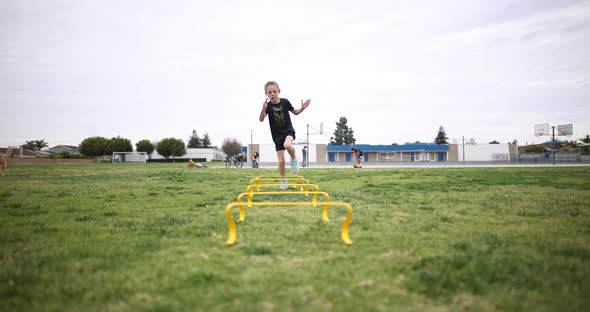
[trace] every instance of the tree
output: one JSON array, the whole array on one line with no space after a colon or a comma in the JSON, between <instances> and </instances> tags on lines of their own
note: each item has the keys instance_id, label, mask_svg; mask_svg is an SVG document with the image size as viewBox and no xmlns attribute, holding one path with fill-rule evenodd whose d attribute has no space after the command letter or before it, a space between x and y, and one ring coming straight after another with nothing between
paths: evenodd
<instances>
[{"instance_id":1,"label":"tree","mask_svg":"<svg viewBox=\"0 0 590 312\"><path fill-rule=\"evenodd\" d=\"M227 138L223 140L222 148L223 152L227 155L230 156L234 156L240 154L242 150L242 144L234 138L230 139L231 138Z\"/></svg>"},{"instance_id":2,"label":"tree","mask_svg":"<svg viewBox=\"0 0 590 312\"><path fill-rule=\"evenodd\" d=\"M109 142L106 138L100 137L90 137L83 140L80 145L80 153L85 156L91 157L95 157L95 161L98 156L102 156L106 154L107 148Z\"/></svg>"},{"instance_id":3,"label":"tree","mask_svg":"<svg viewBox=\"0 0 590 312\"><path fill-rule=\"evenodd\" d=\"M40 150L45 147L48 147L48 143L43 140L45 139L40 139L42 140L38 140L34 141L38 151L39 150Z\"/></svg>"},{"instance_id":4,"label":"tree","mask_svg":"<svg viewBox=\"0 0 590 312\"><path fill-rule=\"evenodd\" d=\"M193 129L191 137L189 137L189 140L187 146L189 148L197 148L201 147L201 139L198 135L195 129L194 131Z\"/></svg>"},{"instance_id":5,"label":"tree","mask_svg":"<svg viewBox=\"0 0 590 312\"><path fill-rule=\"evenodd\" d=\"M151 154L152 154L155 148L153 144L148 140L147 139L141 140L140 141L136 143L136 151L139 152L146 152L148 155L149 158Z\"/></svg>"},{"instance_id":6,"label":"tree","mask_svg":"<svg viewBox=\"0 0 590 312\"><path fill-rule=\"evenodd\" d=\"M354 137L354 130L348 127L347 122L347 117L340 117L339 122L336 122L336 128L334 132L334 136L330 138L330 144L335 145L353 144L356 143L356 139Z\"/></svg>"},{"instance_id":7,"label":"tree","mask_svg":"<svg viewBox=\"0 0 590 312\"><path fill-rule=\"evenodd\" d=\"M211 146L211 142L208 133L205 133L201 142L202 147L206 148L210 148Z\"/></svg>"},{"instance_id":8,"label":"tree","mask_svg":"<svg viewBox=\"0 0 590 312\"><path fill-rule=\"evenodd\" d=\"M525 147L524 147L522 151L524 153L542 153L545 151L545 147L542 145L529 145Z\"/></svg>"},{"instance_id":9,"label":"tree","mask_svg":"<svg viewBox=\"0 0 590 312\"><path fill-rule=\"evenodd\" d=\"M565 152L569 152L576 151L578 147L578 146L575 140L569 140L571 141L565 140L560 146L560 151Z\"/></svg>"},{"instance_id":10,"label":"tree","mask_svg":"<svg viewBox=\"0 0 590 312\"><path fill-rule=\"evenodd\" d=\"M186 152L185 144L182 140L174 138L166 138L157 143L156 149L158 153L168 159L170 156L177 157L183 156Z\"/></svg>"},{"instance_id":11,"label":"tree","mask_svg":"<svg viewBox=\"0 0 590 312\"><path fill-rule=\"evenodd\" d=\"M36 144L35 146L34 141L26 141L26 143L20 146L22 148L26 150L35 150L36 148Z\"/></svg>"},{"instance_id":12,"label":"tree","mask_svg":"<svg viewBox=\"0 0 590 312\"><path fill-rule=\"evenodd\" d=\"M590 154L590 145L585 145L580 148L580 152L582 155L586 155ZM582 142L586 144L589 144L590 142L590 135L587 134L584 138L578 139Z\"/></svg>"},{"instance_id":13,"label":"tree","mask_svg":"<svg viewBox=\"0 0 590 312\"><path fill-rule=\"evenodd\" d=\"M108 146L106 152L107 155L111 155L114 152L132 152L133 148L130 140L125 138L122 138L119 136L111 138L108 142Z\"/></svg>"},{"instance_id":14,"label":"tree","mask_svg":"<svg viewBox=\"0 0 590 312\"><path fill-rule=\"evenodd\" d=\"M45 139L40 139L42 140L38 140L26 141L26 144L20 146L24 149L35 150L40 150L45 147L48 147L48 143L43 140Z\"/></svg>"},{"instance_id":15,"label":"tree","mask_svg":"<svg viewBox=\"0 0 590 312\"><path fill-rule=\"evenodd\" d=\"M488 143L490 144L500 144L498 141L494 140L490 142Z\"/></svg>"},{"instance_id":16,"label":"tree","mask_svg":"<svg viewBox=\"0 0 590 312\"><path fill-rule=\"evenodd\" d=\"M442 125L439 128L436 138L434 139L434 143L437 144L448 144L448 138L444 129Z\"/></svg>"}]
</instances>

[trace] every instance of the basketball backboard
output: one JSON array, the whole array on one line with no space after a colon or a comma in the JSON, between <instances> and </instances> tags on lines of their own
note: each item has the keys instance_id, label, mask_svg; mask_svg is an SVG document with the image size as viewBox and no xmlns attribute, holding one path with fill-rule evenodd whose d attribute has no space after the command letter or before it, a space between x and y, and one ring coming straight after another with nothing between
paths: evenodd
<instances>
[{"instance_id":1,"label":"basketball backboard","mask_svg":"<svg viewBox=\"0 0 590 312\"><path fill-rule=\"evenodd\" d=\"M565 124L563 125L558 125L557 130L558 128L558 135L561 136L569 136L573 135L573 124Z\"/></svg>"},{"instance_id":2,"label":"basketball backboard","mask_svg":"<svg viewBox=\"0 0 590 312\"><path fill-rule=\"evenodd\" d=\"M534 126L534 135L537 136L549 135L549 124L547 123L543 124L539 124Z\"/></svg>"}]
</instances>

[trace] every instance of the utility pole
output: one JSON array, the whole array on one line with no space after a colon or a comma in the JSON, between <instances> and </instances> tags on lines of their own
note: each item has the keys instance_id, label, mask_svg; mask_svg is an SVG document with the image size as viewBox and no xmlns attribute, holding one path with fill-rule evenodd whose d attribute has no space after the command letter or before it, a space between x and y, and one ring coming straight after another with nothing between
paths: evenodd
<instances>
[{"instance_id":1,"label":"utility pole","mask_svg":"<svg viewBox=\"0 0 590 312\"><path fill-rule=\"evenodd\" d=\"M309 145L309 124L307 124L307 134L306 145L307 153L305 161L304 166L309 167L309 154L310 150Z\"/></svg>"},{"instance_id":2,"label":"utility pole","mask_svg":"<svg viewBox=\"0 0 590 312\"><path fill-rule=\"evenodd\" d=\"M555 166L555 126L552 126L552 160L553 166Z\"/></svg>"},{"instance_id":3,"label":"utility pole","mask_svg":"<svg viewBox=\"0 0 590 312\"><path fill-rule=\"evenodd\" d=\"M465 140L463 135L462 140L462 147L463 145L462 151L463 165L465 165Z\"/></svg>"},{"instance_id":4,"label":"utility pole","mask_svg":"<svg viewBox=\"0 0 590 312\"><path fill-rule=\"evenodd\" d=\"M310 152L311 152L309 145L310 125L311 124L307 124L307 138L306 140L307 152L306 167L309 167ZM316 131L310 134L318 134L323 135L323 122L321 122L320 125L320 129L313 128L311 129ZM316 127L317 127L317 125L313 126Z\"/></svg>"},{"instance_id":5,"label":"utility pole","mask_svg":"<svg viewBox=\"0 0 590 312\"><path fill-rule=\"evenodd\" d=\"M248 150L248 157L247 155L246 159L249 159L249 157L252 157L252 147L253 149L252 145L254 144L253 136L252 132L255 130L251 129L250 130L250 148ZM252 161L252 159L249 160Z\"/></svg>"}]
</instances>

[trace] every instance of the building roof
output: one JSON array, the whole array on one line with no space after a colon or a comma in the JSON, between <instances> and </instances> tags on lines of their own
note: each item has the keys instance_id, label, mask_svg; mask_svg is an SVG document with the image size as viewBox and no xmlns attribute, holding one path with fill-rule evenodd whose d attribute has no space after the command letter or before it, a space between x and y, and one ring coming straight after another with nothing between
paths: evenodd
<instances>
[{"instance_id":1,"label":"building roof","mask_svg":"<svg viewBox=\"0 0 590 312\"><path fill-rule=\"evenodd\" d=\"M381 145L359 144L331 145L327 145L327 152L350 152L352 146L356 147L360 149L364 152L388 152L409 151L407 152L416 151L421 151L419 152L430 151L434 152L443 151L448 151L448 144L420 143L411 143L413 144L395 145Z\"/></svg>"},{"instance_id":2,"label":"building roof","mask_svg":"<svg viewBox=\"0 0 590 312\"><path fill-rule=\"evenodd\" d=\"M559 140L555 139L556 140L550 140L543 143L541 144L561 144L565 142Z\"/></svg>"},{"instance_id":3,"label":"building roof","mask_svg":"<svg viewBox=\"0 0 590 312\"><path fill-rule=\"evenodd\" d=\"M0 147L0 153L7 154L8 148L4 148ZM14 155L15 151L17 151L16 149L12 149L12 152Z\"/></svg>"},{"instance_id":4,"label":"building roof","mask_svg":"<svg viewBox=\"0 0 590 312\"><path fill-rule=\"evenodd\" d=\"M51 148L49 149L52 150L59 147L72 151L78 152L79 151L79 147L78 146L70 145L58 145Z\"/></svg>"},{"instance_id":5,"label":"building roof","mask_svg":"<svg viewBox=\"0 0 590 312\"><path fill-rule=\"evenodd\" d=\"M34 157L37 155L51 155L51 152L47 151L30 150L24 149L22 151L22 156L25 157ZM21 152L20 148L12 148L12 157L19 157L21 156ZM8 148L0 148L0 152L6 154Z\"/></svg>"}]
</instances>

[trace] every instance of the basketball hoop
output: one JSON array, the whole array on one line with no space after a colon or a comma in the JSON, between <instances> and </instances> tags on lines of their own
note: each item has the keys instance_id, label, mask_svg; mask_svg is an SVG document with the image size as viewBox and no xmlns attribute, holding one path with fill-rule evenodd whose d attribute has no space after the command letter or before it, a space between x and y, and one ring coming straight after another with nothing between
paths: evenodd
<instances>
[{"instance_id":1,"label":"basketball hoop","mask_svg":"<svg viewBox=\"0 0 590 312\"><path fill-rule=\"evenodd\" d=\"M557 129L558 131L558 135L561 136L567 136L569 137L573 135L573 124L566 124L562 125L558 125Z\"/></svg>"},{"instance_id":2,"label":"basketball hoop","mask_svg":"<svg viewBox=\"0 0 590 312\"><path fill-rule=\"evenodd\" d=\"M534 135L538 137L541 136L545 135L549 135L549 124L545 123L547 124L539 124L534 126Z\"/></svg>"}]
</instances>

